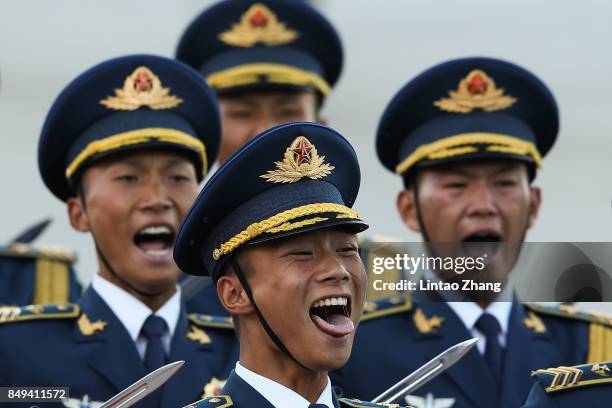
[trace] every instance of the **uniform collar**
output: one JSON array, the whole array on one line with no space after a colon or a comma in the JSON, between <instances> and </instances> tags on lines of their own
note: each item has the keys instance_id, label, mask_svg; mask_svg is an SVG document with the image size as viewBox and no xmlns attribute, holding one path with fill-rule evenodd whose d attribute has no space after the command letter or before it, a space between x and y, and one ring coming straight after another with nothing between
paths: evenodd
<instances>
[{"instance_id":1,"label":"uniform collar","mask_svg":"<svg viewBox=\"0 0 612 408\"><path fill-rule=\"evenodd\" d=\"M301 408L308 408L310 404L306 399L294 391L274 381L260 375L250 370L237 362L236 364L235 373L271 403L276 408L290 407ZM330 408L334 407L331 385L331 383L328 377L326 386L316 402L318 404L324 404Z\"/></svg>"},{"instance_id":2,"label":"uniform collar","mask_svg":"<svg viewBox=\"0 0 612 408\"><path fill-rule=\"evenodd\" d=\"M474 329L476 322L483 313L488 313L494 316L501 326L501 334L505 336L507 334L510 315L512 309L513 289L509 283L504 288L495 301L493 302L484 310L476 303L467 301L461 302L447 302L448 306L457 314L468 330Z\"/></svg>"},{"instance_id":3,"label":"uniform collar","mask_svg":"<svg viewBox=\"0 0 612 408\"><path fill-rule=\"evenodd\" d=\"M129 293L110 282L98 274L95 274L92 283L93 290L95 290L125 327L133 341L137 342L142 327L147 317L154 312L146 305ZM173 337L179 319L181 306L180 297L180 287L177 285L177 290L171 298L162 305L163 306L154 313L164 319L169 330L169 338Z\"/></svg>"}]
</instances>

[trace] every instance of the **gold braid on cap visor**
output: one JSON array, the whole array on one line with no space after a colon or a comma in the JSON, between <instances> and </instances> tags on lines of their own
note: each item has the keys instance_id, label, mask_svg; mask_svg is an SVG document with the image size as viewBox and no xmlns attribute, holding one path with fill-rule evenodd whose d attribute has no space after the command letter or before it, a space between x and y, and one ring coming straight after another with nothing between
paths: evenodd
<instances>
[{"instance_id":1,"label":"gold braid on cap visor","mask_svg":"<svg viewBox=\"0 0 612 408\"><path fill-rule=\"evenodd\" d=\"M203 175L205 175L207 170L207 163L206 150L202 141L189 134L175 129L165 128L144 128L140 129L124 132L91 142L76 156L67 168L65 172L66 177L69 178L89 159L98 154L119 149L126 146L156 141L169 143L178 145L195 151L202 161L203 167Z\"/></svg>"},{"instance_id":2,"label":"gold braid on cap visor","mask_svg":"<svg viewBox=\"0 0 612 408\"><path fill-rule=\"evenodd\" d=\"M222 256L230 253L240 246L260 235L267 232L272 233L289 231L328 220L328 218L322 217L315 217L291 223L290 220L301 217L310 215L326 213L337 213L336 218L354 219L359 220L359 216L357 212L343 205L334 203L316 203L301 206L281 212L264 220L250 224L248 227L228 240L213 251L213 259L218 260Z\"/></svg>"},{"instance_id":3,"label":"gold braid on cap visor","mask_svg":"<svg viewBox=\"0 0 612 408\"><path fill-rule=\"evenodd\" d=\"M281 64L260 63L237 66L213 73L205 77L208 83L213 89L221 90L228 88L256 84L261 82L261 77L265 76L268 83L293 85L302 86L311 86L319 91L324 96L328 95L331 89L330 85L316 73Z\"/></svg>"},{"instance_id":4,"label":"gold braid on cap visor","mask_svg":"<svg viewBox=\"0 0 612 408\"><path fill-rule=\"evenodd\" d=\"M466 133L452 136L427 144L419 146L416 150L403 160L396 167L396 174L403 174L420 161L426 159L434 160L457 156L464 154L473 153L479 150L475 145L486 144L486 151L528 156L532 158L537 167L542 167L542 158L537 148L533 143L514 137L506 135L491 133Z\"/></svg>"}]
</instances>

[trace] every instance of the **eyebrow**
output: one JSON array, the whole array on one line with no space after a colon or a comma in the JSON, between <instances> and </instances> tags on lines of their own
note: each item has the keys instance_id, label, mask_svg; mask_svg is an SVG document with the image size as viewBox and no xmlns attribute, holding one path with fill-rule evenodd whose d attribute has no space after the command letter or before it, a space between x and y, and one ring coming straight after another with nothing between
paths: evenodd
<instances>
[{"instance_id":1,"label":"eyebrow","mask_svg":"<svg viewBox=\"0 0 612 408\"><path fill-rule=\"evenodd\" d=\"M473 175L469 170L467 171L460 168L448 168L440 170L440 174L444 176L448 176L457 175L468 177L472 177ZM519 165L519 163L509 163L496 168L489 174L492 175L498 175L516 169Z\"/></svg>"}]
</instances>

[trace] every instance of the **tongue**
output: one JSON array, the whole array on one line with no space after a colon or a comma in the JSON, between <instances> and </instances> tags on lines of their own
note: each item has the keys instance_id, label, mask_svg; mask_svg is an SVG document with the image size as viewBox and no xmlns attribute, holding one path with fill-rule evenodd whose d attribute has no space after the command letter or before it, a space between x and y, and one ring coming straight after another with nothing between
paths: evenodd
<instances>
[{"instance_id":1,"label":"tongue","mask_svg":"<svg viewBox=\"0 0 612 408\"><path fill-rule=\"evenodd\" d=\"M341 314L334 314L328 317L329 322L316 315L312 314L311 318L315 324L320 330L329 335L336 337L342 337L349 334L354 331L354 324L350 318Z\"/></svg>"},{"instance_id":2,"label":"tongue","mask_svg":"<svg viewBox=\"0 0 612 408\"><path fill-rule=\"evenodd\" d=\"M155 250L161 250L166 249L166 244L162 241L146 241L138 244L139 248L146 252L146 251Z\"/></svg>"}]
</instances>

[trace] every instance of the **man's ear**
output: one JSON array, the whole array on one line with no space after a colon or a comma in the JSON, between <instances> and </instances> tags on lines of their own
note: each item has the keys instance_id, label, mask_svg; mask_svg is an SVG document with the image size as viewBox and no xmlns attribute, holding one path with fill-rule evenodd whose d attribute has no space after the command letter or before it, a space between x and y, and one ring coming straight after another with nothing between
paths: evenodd
<instances>
[{"instance_id":1,"label":"man's ear","mask_svg":"<svg viewBox=\"0 0 612 408\"><path fill-rule=\"evenodd\" d=\"M67 206L68 214L71 226L76 230L82 232L89 232L90 228L89 224L88 217L83 200L85 199L79 195L69 198L67 202Z\"/></svg>"},{"instance_id":2,"label":"man's ear","mask_svg":"<svg viewBox=\"0 0 612 408\"><path fill-rule=\"evenodd\" d=\"M542 200L542 195L540 187L530 187L530 195L529 210L527 228L531 228L535 223L539 214L539 210L541 206Z\"/></svg>"},{"instance_id":3,"label":"man's ear","mask_svg":"<svg viewBox=\"0 0 612 408\"><path fill-rule=\"evenodd\" d=\"M217 282L217 294L224 308L232 315L240 315L252 313L254 310L248 297L237 276L232 272L222 275Z\"/></svg>"},{"instance_id":4,"label":"man's ear","mask_svg":"<svg viewBox=\"0 0 612 408\"><path fill-rule=\"evenodd\" d=\"M329 122L327 118L322 116L317 115L317 123L327 126L328 126Z\"/></svg>"},{"instance_id":5,"label":"man's ear","mask_svg":"<svg viewBox=\"0 0 612 408\"><path fill-rule=\"evenodd\" d=\"M411 230L416 232L420 232L420 225L418 221L416 203L415 203L413 191L409 189L404 189L399 192L397 197L396 204L399 214L403 221Z\"/></svg>"}]
</instances>

